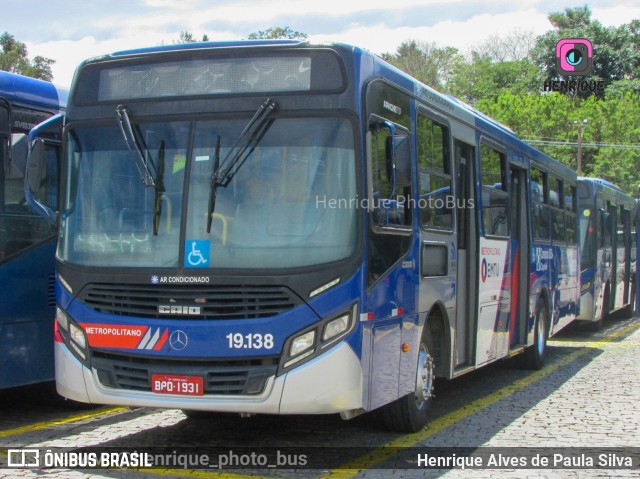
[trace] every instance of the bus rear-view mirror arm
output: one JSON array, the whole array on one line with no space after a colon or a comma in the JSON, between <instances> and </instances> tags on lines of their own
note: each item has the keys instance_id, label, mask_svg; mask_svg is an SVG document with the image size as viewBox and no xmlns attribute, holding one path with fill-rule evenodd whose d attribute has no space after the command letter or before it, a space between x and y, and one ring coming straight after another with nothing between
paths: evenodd
<instances>
[{"instance_id":1,"label":"bus rear-view mirror arm","mask_svg":"<svg viewBox=\"0 0 640 479\"><path fill-rule=\"evenodd\" d=\"M45 142L41 139L35 139L31 146L25 174L25 198L30 207L47 221L52 224L57 224L57 214L53 209L39 201L40 193L44 171L45 159Z\"/></svg>"},{"instance_id":2,"label":"bus rear-view mirror arm","mask_svg":"<svg viewBox=\"0 0 640 479\"><path fill-rule=\"evenodd\" d=\"M61 132L64 119L64 115L58 114L46 120L33 128L29 134L29 150L25 170L24 187L24 191L26 202L34 211L45 219L49 223L54 225L57 224L58 218L57 212L51 207L40 200L44 189L46 176L48 173L46 170L46 145L44 140L37 136L43 133ZM59 182L56 171L56 176L55 181Z\"/></svg>"}]
</instances>

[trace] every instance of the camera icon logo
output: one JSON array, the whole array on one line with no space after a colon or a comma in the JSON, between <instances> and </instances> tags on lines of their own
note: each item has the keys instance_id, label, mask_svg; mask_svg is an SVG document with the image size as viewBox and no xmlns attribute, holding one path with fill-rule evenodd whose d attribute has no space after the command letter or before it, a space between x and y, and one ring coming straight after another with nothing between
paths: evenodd
<instances>
[{"instance_id":1,"label":"camera icon logo","mask_svg":"<svg viewBox=\"0 0 640 479\"><path fill-rule=\"evenodd\" d=\"M564 75L575 76L585 76L590 74L593 68L593 52L592 45L589 40L583 39L561 39L556 45L556 65L559 73Z\"/></svg>"}]
</instances>

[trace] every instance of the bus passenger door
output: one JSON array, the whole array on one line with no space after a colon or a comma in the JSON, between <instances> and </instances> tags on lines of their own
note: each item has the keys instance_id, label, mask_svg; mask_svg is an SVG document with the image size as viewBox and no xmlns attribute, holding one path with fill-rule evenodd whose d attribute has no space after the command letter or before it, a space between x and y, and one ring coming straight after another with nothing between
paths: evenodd
<instances>
[{"instance_id":1,"label":"bus passenger door","mask_svg":"<svg viewBox=\"0 0 640 479\"><path fill-rule=\"evenodd\" d=\"M456 277L457 277L455 333L455 368L463 368L472 364L474 342L476 327L476 318L478 278L477 250L477 226L475 216L475 200L474 179L475 148L455 139L454 146L454 156L457 185L456 189L457 241L458 257Z\"/></svg>"},{"instance_id":2,"label":"bus passenger door","mask_svg":"<svg viewBox=\"0 0 640 479\"><path fill-rule=\"evenodd\" d=\"M632 281L631 260L631 214L630 210L622 208L621 210L622 216L622 230L619 234L619 237L623 243L620 247L623 248L624 254L624 260L621 266L623 269L623 296L622 305L630 304L631 300L631 285Z\"/></svg>"},{"instance_id":3,"label":"bus passenger door","mask_svg":"<svg viewBox=\"0 0 640 479\"><path fill-rule=\"evenodd\" d=\"M528 313L529 281L529 261L528 256L529 248L528 219L526 170L511 165L509 180L510 184L509 207L511 228L510 237L511 272L510 281L510 313L511 317L509 325L510 348L526 344L526 329Z\"/></svg>"},{"instance_id":4,"label":"bus passenger door","mask_svg":"<svg viewBox=\"0 0 640 479\"><path fill-rule=\"evenodd\" d=\"M606 201L606 209L603 215L603 234L604 242L603 259L604 269L602 307L602 317L606 317L614 308L616 289L616 275L617 271L616 266L617 259L615 243L617 234L616 230L617 226L616 209L615 205L610 201Z\"/></svg>"},{"instance_id":5,"label":"bus passenger door","mask_svg":"<svg viewBox=\"0 0 640 479\"><path fill-rule=\"evenodd\" d=\"M511 261L510 208L508 191L510 178L505 152L500 146L482 138L480 145L480 180L481 232L478 248L478 327L475 365L479 366L506 356L509 349L509 334L511 299Z\"/></svg>"},{"instance_id":6,"label":"bus passenger door","mask_svg":"<svg viewBox=\"0 0 640 479\"><path fill-rule=\"evenodd\" d=\"M628 251L628 243L627 239L628 231L628 225L625 218L627 211L621 203L617 211L616 244L616 272L615 281L616 287L614 309L622 308L628 301L628 277L629 269L627 265Z\"/></svg>"},{"instance_id":7,"label":"bus passenger door","mask_svg":"<svg viewBox=\"0 0 640 479\"><path fill-rule=\"evenodd\" d=\"M410 353L401 355L402 342L406 335L417 337L416 296L417 267L411 254L414 247L414 217L410 202L405 199L411 197L410 138L407 132L390 122L375 119L367 136L368 170L369 227L367 233L367 279L368 287L364 304L366 320L365 349L370 351L369 370L365 376L365 387L368 393L368 409L375 409L415 390L415 369L417 362L417 348L412 347Z\"/></svg>"}]
</instances>

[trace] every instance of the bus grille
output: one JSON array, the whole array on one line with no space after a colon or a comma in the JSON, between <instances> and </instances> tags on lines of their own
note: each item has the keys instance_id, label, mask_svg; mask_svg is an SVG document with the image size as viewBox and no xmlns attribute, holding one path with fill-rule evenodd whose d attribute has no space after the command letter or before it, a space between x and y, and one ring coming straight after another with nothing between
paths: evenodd
<instances>
[{"instance_id":1,"label":"bus grille","mask_svg":"<svg viewBox=\"0 0 640 479\"><path fill-rule=\"evenodd\" d=\"M204 393L214 395L258 395L263 392L268 378L275 375L278 367L278 357L272 357L252 359L197 360L163 359L131 357L97 351L94 351L91 364L97 371L99 380L104 386L119 389L143 391L151 391L151 374L170 374L194 376L200 376L204 378Z\"/></svg>"},{"instance_id":2,"label":"bus grille","mask_svg":"<svg viewBox=\"0 0 640 479\"><path fill-rule=\"evenodd\" d=\"M289 310L300 304L301 300L288 288L283 286L211 285L168 286L118 284L90 284L82 290L80 297L83 302L98 312L110 314L152 318L201 319L234 319L271 317ZM178 305L178 312L169 307ZM164 313L160 313L160 307L164 307ZM184 306L184 312L180 310L179 306Z\"/></svg>"},{"instance_id":3,"label":"bus grille","mask_svg":"<svg viewBox=\"0 0 640 479\"><path fill-rule=\"evenodd\" d=\"M52 308L55 308L56 304L55 289L55 276L53 275L49 275L47 280L48 282L48 294L47 305Z\"/></svg>"}]
</instances>

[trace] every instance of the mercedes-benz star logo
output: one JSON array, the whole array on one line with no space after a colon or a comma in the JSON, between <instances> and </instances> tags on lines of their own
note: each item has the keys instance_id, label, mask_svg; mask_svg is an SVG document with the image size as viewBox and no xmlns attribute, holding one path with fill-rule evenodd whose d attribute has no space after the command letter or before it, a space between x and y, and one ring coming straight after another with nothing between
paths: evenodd
<instances>
[{"instance_id":1,"label":"mercedes-benz star logo","mask_svg":"<svg viewBox=\"0 0 640 479\"><path fill-rule=\"evenodd\" d=\"M175 330L171 335L169 339L170 345L174 350L181 350L185 349L188 343L188 338L185 332L179 330Z\"/></svg>"}]
</instances>

